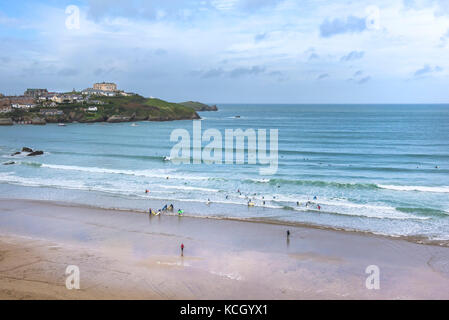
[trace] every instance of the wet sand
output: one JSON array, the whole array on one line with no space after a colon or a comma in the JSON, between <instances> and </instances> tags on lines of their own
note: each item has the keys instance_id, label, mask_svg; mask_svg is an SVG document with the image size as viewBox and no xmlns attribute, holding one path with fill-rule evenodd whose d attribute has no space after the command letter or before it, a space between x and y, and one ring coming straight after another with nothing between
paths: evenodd
<instances>
[{"instance_id":1,"label":"wet sand","mask_svg":"<svg viewBox=\"0 0 449 320\"><path fill-rule=\"evenodd\" d=\"M449 247L418 244L407 241L372 235L302 227L238 221L170 216L150 217L143 213L96 209L49 202L18 200L0 200L0 299L424 299L449 299ZM80 268L80 290L66 290L66 267L74 264ZM368 275L364 271L371 264L380 268L380 290L368 290L364 284ZM181 242L185 245L184 257L179 256ZM286 239L286 229L291 231L290 241Z\"/></svg>"}]
</instances>

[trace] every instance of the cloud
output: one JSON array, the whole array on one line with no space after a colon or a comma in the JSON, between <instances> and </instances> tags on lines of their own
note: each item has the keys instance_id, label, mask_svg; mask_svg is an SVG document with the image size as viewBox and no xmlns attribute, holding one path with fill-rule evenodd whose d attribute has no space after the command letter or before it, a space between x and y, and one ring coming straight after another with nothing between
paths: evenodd
<instances>
[{"instance_id":1,"label":"cloud","mask_svg":"<svg viewBox=\"0 0 449 320\"><path fill-rule=\"evenodd\" d=\"M425 65L425 66L415 71L414 74L415 77L419 77L423 76L436 72L440 72L444 69L440 66L431 67L430 65Z\"/></svg>"},{"instance_id":2,"label":"cloud","mask_svg":"<svg viewBox=\"0 0 449 320\"><path fill-rule=\"evenodd\" d=\"M217 10L224 11L239 10L247 12L253 12L257 10L261 9L265 7L273 7L284 0L213 0L210 1L211 5L217 9Z\"/></svg>"},{"instance_id":3,"label":"cloud","mask_svg":"<svg viewBox=\"0 0 449 320\"><path fill-rule=\"evenodd\" d=\"M265 72L265 67L255 66L254 66L250 68L246 68L242 67L234 69L229 72L230 77L235 78L244 76L249 75L256 75Z\"/></svg>"},{"instance_id":4,"label":"cloud","mask_svg":"<svg viewBox=\"0 0 449 320\"><path fill-rule=\"evenodd\" d=\"M283 73L279 71L272 71L267 73L265 67L261 66L253 66L251 67L240 67L229 70L224 70L221 68L214 68L209 70L203 71L191 71L189 74L192 76L199 76L202 78L216 78L220 77L225 76L233 78L237 78L250 75L257 75L265 73L270 76L275 76L279 77L283 76Z\"/></svg>"},{"instance_id":5,"label":"cloud","mask_svg":"<svg viewBox=\"0 0 449 320\"><path fill-rule=\"evenodd\" d=\"M283 73L280 71L272 71L268 73L268 75L273 76L279 76L279 77L283 76Z\"/></svg>"},{"instance_id":6,"label":"cloud","mask_svg":"<svg viewBox=\"0 0 449 320\"><path fill-rule=\"evenodd\" d=\"M77 75L79 71L77 69L69 68L64 68L58 71L58 76L67 77L69 77Z\"/></svg>"},{"instance_id":7,"label":"cloud","mask_svg":"<svg viewBox=\"0 0 449 320\"><path fill-rule=\"evenodd\" d=\"M155 55L162 56L167 54L167 51L163 49L159 48L160 49L156 49L154 52Z\"/></svg>"},{"instance_id":8,"label":"cloud","mask_svg":"<svg viewBox=\"0 0 449 320\"><path fill-rule=\"evenodd\" d=\"M247 10L256 10L265 7L275 6L284 0L240 0L240 7Z\"/></svg>"},{"instance_id":9,"label":"cloud","mask_svg":"<svg viewBox=\"0 0 449 320\"><path fill-rule=\"evenodd\" d=\"M222 76L225 72L220 68L216 69L212 69L207 71L202 74L202 78L214 78Z\"/></svg>"},{"instance_id":10,"label":"cloud","mask_svg":"<svg viewBox=\"0 0 449 320\"><path fill-rule=\"evenodd\" d=\"M367 29L366 22L366 18L361 18L354 16L350 16L346 18L346 20L337 18L331 21L328 19L324 20L320 27L320 36L326 38L331 37L339 34L350 33L359 33L364 31Z\"/></svg>"},{"instance_id":11,"label":"cloud","mask_svg":"<svg viewBox=\"0 0 449 320\"><path fill-rule=\"evenodd\" d=\"M443 34L440 38L440 43L441 41L440 47L445 47L448 39L449 39L449 29L448 29L445 34Z\"/></svg>"},{"instance_id":12,"label":"cloud","mask_svg":"<svg viewBox=\"0 0 449 320\"><path fill-rule=\"evenodd\" d=\"M371 80L371 77L369 76L365 76L367 77L364 77L358 80L357 83L359 84L363 84Z\"/></svg>"},{"instance_id":13,"label":"cloud","mask_svg":"<svg viewBox=\"0 0 449 320\"><path fill-rule=\"evenodd\" d=\"M364 54L364 51L352 51L347 54L348 55L342 56L340 60L344 62L352 61L357 60L363 58Z\"/></svg>"},{"instance_id":14,"label":"cloud","mask_svg":"<svg viewBox=\"0 0 449 320\"><path fill-rule=\"evenodd\" d=\"M437 4L437 8L438 8L436 12L435 11L436 16L448 15L449 13L449 1L445 0L435 0L436 4Z\"/></svg>"},{"instance_id":15,"label":"cloud","mask_svg":"<svg viewBox=\"0 0 449 320\"><path fill-rule=\"evenodd\" d=\"M309 56L308 60L310 60L308 61L315 60L319 59L319 55L315 53L313 53Z\"/></svg>"},{"instance_id":16,"label":"cloud","mask_svg":"<svg viewBox=\"0 0 449 320\"><path fill-rule=\"evenodd\" d=\"M121 17L133 19L153 20L172 17L178 19L190 18L191 12L190 8L199 6L195 0L172 0L168 1L162 0L131 0L88 0L87 13L88 18L97 22L107 18Z\"/></svg>"},{"instance_id":17,"label":"cloud","mask_svg":"<svg viewBox=\"0 0 449 320\"><path fill-rule=\"evenodd\" d=\"M330 76L329 75L328 73L322 73L324 74L320 74L317 78L317 80L321 80Z\"/></svg>"},{"instance_id":18,"label":"cloud","mask_svg":"<svg viewBox=\"0 0 449 320\"><path fill-rule=\"evenodd\" d=\"M257 34L254 38L254 40L256 43L266 39L268 35L267 33L259 33L261 34Z\"/></svg>"},{"instance_id":19,"label":"cloud","mask_svg":"<svg viewBox=\"0 0 449 320\"><path fill-rule=\"evenodd\" d=\"M359 70L355 72L353 76L354 77L358 77L362 75L363 73L363 71L361 70Z\"/></svg>"},{"instance_id":20,"label":"cloud","mask_svg":"<svg viewBox=\"0 0 449 320\"><path fill-rule=\"evenodd\" d=\"M1 10L0 12L0 25L9 25L7 26L14 24L18 22L17 20L8 16L4 13Z\"/></svg>"},{"instance_id":21,"label":"cloud","mask_svg":"<svg viewBox=\"0 0 449 320\"><path fill-rule=\"evenodd\" d=\"M97 68L94 72L94 75L97 76L104 76L110 74L115 71L115 68L111 67L113 68L105 69L101 68Z\"/></svg>"}]
</instances>

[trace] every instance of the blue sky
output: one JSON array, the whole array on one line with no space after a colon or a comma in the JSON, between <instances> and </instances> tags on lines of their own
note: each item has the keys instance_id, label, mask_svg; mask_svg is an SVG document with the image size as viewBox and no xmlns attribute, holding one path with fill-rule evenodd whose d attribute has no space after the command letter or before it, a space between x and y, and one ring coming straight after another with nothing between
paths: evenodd
<instances>
[{"instance_id":1,"label":"blue sky","mask_svg":"<svg viewBox=\"0 0 449 320\"><path fill-rule=\"evenodd\" d=\"M57 91L86 88L99 81L115 81L121 89L173 101L197 100L206 102L279 103L449 103L449 0L379 0L375 1L271 0L101 0L71 1L0 1L0 92L6 94L20 94L28 87L42 87ZM80 11L79 28L67 28L66 21L71 15L65 12L68 5L76 5Z\"/></svg>"}]
</instances>

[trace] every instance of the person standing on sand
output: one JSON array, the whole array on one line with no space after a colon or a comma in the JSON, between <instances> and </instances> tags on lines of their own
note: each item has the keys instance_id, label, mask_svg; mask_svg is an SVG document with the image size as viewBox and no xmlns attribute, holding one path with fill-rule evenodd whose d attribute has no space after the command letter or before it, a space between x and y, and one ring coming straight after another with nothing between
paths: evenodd
<instances>
[{"instance_id":1,"label":"person standing on sand","mask_svg":"<svg viewBox=\"0 0 449 320\"><path fill-rule=\"evenodd\" d=\"M288 240L290 236L290 232L288 229L287 231L287 238Z\"/></svg>"},{"instance_id":2,"label":"person standing on sand","mask_svg":"<svg viewBox=\"0 0 449 320\"><path fill-rule=\"evenodd\" d=\"M183 257L184 244L182 242L181 247L181 256Z\"/></svg>"}]
</instances>

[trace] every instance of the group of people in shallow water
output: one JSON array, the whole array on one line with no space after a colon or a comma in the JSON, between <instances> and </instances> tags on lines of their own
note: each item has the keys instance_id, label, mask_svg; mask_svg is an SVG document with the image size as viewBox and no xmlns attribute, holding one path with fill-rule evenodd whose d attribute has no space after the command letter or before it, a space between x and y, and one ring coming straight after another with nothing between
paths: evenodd
<instances>
[{"instance_id":1,"label":"group of people in shallow water","mask_svg":"<svg viewBox=\"0 0 449 320\"><path fill-rule=\"evenodd\" d=\"M247 203L248 206L251 207L255 206L256 204L252 199L247 196L244 198L248 200ZM314 206L314 202L310 201L310 200L306 202L305 205L307 208L312 206L313 204ZM266 197L262 196L262 205L265 206L266 204L265 198ZM212 203L210 199L208 197L206 204L208 205ZM242 193L239 188L236 192L240 195L242 195ZM321 207L318 203L316 207L319 210L321 210ZM301 206L301 204L298 200L296 203L297 206ZM314 196L313 200L318 200L318 196ZM225 196L226 200L229 200L229 195L227 195ZM273 196L273 199L276 199L276 196ZM255 196L258 194L254 193L253 195Z\"/></svg>"},{"instance_id":2,"label":"group of people in shallow water","mask_svg":"<svg viewBox=\"0 0 449 320\"><path fill-rule=\"evenodd\" d=\"M166 204L163 208L156 211L150 208L149 210L149 214L157 216L164 212L173 212L174 208L173 204L168 205ZM247 196L244 198L249 199L247 203L248 207L254 207L256 204L252 199ZM314 203L309 200L305 204L306 208L313 205ZM185 210L179 209L177 213L178 213L179 216L182 216ZM265 198L266 197L262 196L262 203L265 207L266 203ZM208 197L206 204L208 205L212 202L211 201ZM242 193L239 188L236 192L240 195L242 195ZM318 203L316 207L319 210L321 210L321 207ZM297 206L301 206L301 204L298 200L296 203ZM147 188L145 191L146 195L150 192ZM317 196L314 196L313 200L318 200ZM226 200L228 200L230 195L226 195ZM273 199L276 199L276 196L273 196ZM258 194L254 193L254 197Z\"/></svg>"},{"instance_id":3,"label":"group of people in shallow water","mask_svg":"<svg viewBox=\"0 0 449 320\"><path fill-rule=\"evenodd\" d=\"M149 210L150 217L151 215L158 216L163 213L169 212L173 212L174 210L174 208L173 204L168 205L166 204L163 208L156 211L151 208ZM178 216L182 216L184 214L184 210L179 208L177 212Z\"/></svg>"}]
</instances>

